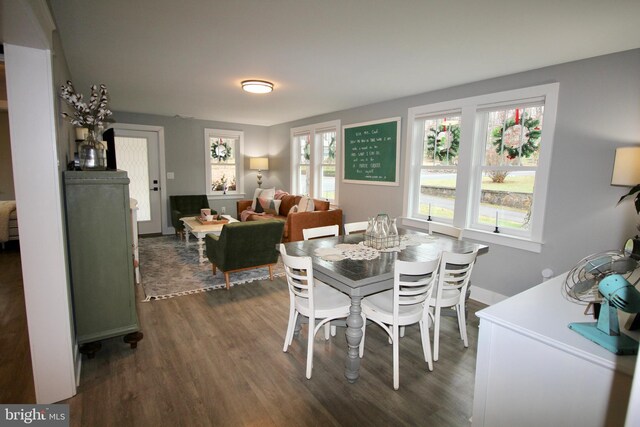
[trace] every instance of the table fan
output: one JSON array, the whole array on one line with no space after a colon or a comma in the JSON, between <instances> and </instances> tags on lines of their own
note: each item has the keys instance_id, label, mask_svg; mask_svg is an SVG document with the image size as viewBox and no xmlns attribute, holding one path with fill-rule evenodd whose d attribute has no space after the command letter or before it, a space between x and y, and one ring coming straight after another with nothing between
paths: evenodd
<instances>
[{"instance_id":1,"label":"table fan","mask_svg":"<svg viewBox=\"0 0 640 427\"><path fill-rule=\"evenodd\" d=\"M567 296L573 300L585 303L600 303L600 309L597 322L570 323L568 327L610 351L617 354L638 354L638 342L620 332L617 309L629 313L640 313L640 293L627 279L635 270L638 266L638 262L619 251L610 251L589 256L580 261L568 274L565 280L565 291Z\"/></svg>"}]
</instances>

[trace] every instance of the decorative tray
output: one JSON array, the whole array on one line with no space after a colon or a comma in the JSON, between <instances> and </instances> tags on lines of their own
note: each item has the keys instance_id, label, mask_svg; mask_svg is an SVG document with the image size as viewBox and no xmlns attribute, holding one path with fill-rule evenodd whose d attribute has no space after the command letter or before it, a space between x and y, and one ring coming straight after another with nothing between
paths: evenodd
<instances>
[{"instance_id":1,"label":"decorative tray","mask_svg":"<svg viewBox=\"0 0 640 427\"><path fill-rule=\"evenodd\" d=\"M227 219L223 219L208 221L205 219L201 217L195 217L200 224L205 225L225 224L229 222Z\"/></svg>"}]
</instances>

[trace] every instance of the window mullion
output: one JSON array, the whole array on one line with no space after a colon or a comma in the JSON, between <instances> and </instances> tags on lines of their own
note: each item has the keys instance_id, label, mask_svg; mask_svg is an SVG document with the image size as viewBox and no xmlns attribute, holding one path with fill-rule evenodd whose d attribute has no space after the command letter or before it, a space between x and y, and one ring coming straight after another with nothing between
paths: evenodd
<instances>
[{"instance_id":1,"label":"window mullion","mask_svg":"<svg viewBox=\"0 0 640 427\"><path fill-rule=\"evenodd\" d=\"M471 107L467 106L462 108L460 115L461 117L460 127L461 131L460 136L460 145L457 170L456 192L456 196L454 204L454 212L453 225L460 228L464 227L466 222L466 218L468 214L470 193L473 182L473 177L472 170L474 157L473 153L475 128L475 109Z\"/></svg>"}]
</instances>

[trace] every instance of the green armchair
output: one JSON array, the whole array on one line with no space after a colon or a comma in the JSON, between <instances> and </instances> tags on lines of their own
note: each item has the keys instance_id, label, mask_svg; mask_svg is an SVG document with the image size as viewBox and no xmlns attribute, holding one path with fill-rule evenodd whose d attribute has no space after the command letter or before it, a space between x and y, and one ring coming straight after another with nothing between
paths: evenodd
<instances>
[{"instance_id":1,"label":"green armchair","mask_svg":"<svg viewBox=\"0 0 640 427\"><path fill-rule=\"evenodd\" d=\"M265 220L260 221L240 222L225 224L219 236L212 234L206 235L206 248L207 256L212 265L212 271L215 276L217 267L224 273L227 291L230 287L229 273L244 270L268 266L269 270L270 280L274 280L272 268L277 262L279 253L275 246L281 241L284 227L284 221L278 220Z\"/></svg>"},{"instance_id":2,"label":"green armchair","mask_svg":"<svg viewBox=\"0 0 640 427\"><path fill-rule=\"evenodd\" d=\"M184 226L180 219L181 217L196 216L200 216L200 210L210 208L208 200L206 195L173 195L175 196L170 196L171 222L177 234L182 235L184 231Z\"/></svg>"}]
</instances>

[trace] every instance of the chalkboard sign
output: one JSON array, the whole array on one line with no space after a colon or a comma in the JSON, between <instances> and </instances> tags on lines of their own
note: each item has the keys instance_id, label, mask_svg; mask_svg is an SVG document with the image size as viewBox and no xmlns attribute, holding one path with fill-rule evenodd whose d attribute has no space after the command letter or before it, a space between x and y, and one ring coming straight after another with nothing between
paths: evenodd
<instances>
[{"instance_id":1,"label":"chalkboard sign","mask_svg":"<svg viewBox=\"0 0 640 427\"><path fill-rule=\"evenodd\" d=\"M387 119L349 125L343 127L344 166L343 171L343 182L351 183L399 186L398 170L399 158L400 118Z\"/></svg>"}]
</instances>

